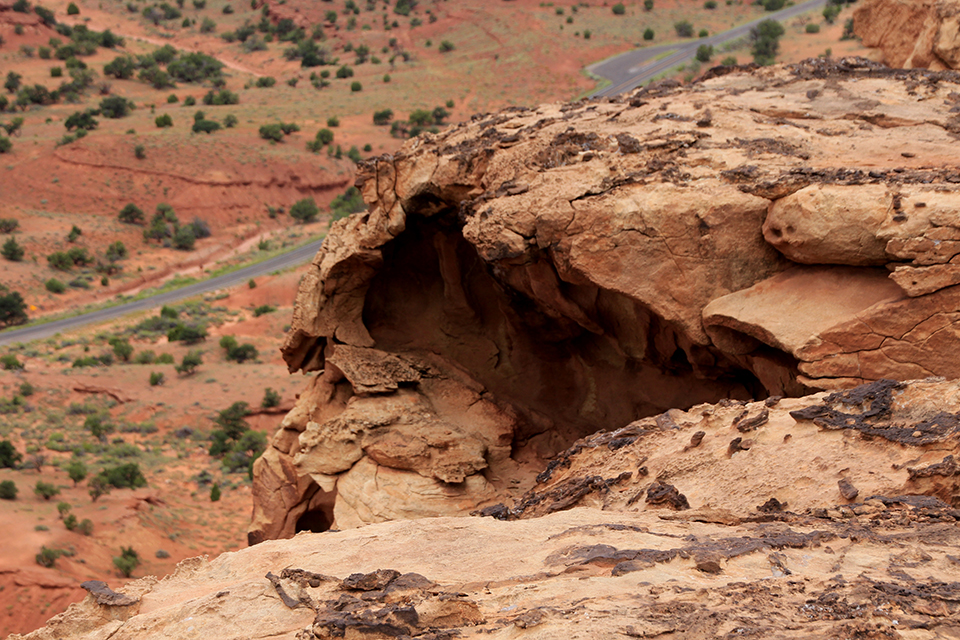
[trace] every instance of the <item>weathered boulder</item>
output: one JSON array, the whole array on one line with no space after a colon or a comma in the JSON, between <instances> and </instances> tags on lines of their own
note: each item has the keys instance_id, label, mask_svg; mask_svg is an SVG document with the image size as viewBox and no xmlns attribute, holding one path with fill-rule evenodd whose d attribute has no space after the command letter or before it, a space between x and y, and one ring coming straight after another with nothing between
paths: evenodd
<instances>
[{"instance_id":1,"label":"weathered boulder","mask_svg":"<svg viewBox=\"0 0 960 640\"><path fill-rule=\"evenodd\" d=\"M883 378L904 379L960 375L955 353L960 343L960 177L954 149L960 125L960 76L952 72L894 70L859 58L761 69L719 69L691 87L659 83L619 99L506 110L413 140L397 153L362 164L358 181L370 210L336 223L301 284L291 329L282 350L291 371L317 372L255 469L253 541L395 518L454 514L520 498L545 462L583 436L667 411L725 399L746 400L849 387Z\"/></svg>"}]
</instances>

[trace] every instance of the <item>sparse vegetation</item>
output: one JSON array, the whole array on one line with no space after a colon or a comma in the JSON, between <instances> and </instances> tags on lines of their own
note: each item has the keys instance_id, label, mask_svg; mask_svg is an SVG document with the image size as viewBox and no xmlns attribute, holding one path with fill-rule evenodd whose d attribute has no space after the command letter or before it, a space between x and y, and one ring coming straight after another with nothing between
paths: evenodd
<instances>
[{"instance_id":1,"label":"sparse vegetation","mask_svg":"<svg viewBox=\"0 0 960 640\"><path fill-rule=\"evenodd\" d=\"M34 493L48 502L53 497L60 494L60 489L51 483L41 481L37 481L34 489Z\"/></svg>"},{"instance_id":2,"label":"sparse vegetation","mask_svg":"<svg viewBox=\"0 0 960 640\"><path fill-rule=\"evenodd\" d=\"M138 553L132 547L121 547L121 555L113 557L113 564L122 575L127 578L131 577L133 573L141 563Z\"/></svg>"}]
</instances>

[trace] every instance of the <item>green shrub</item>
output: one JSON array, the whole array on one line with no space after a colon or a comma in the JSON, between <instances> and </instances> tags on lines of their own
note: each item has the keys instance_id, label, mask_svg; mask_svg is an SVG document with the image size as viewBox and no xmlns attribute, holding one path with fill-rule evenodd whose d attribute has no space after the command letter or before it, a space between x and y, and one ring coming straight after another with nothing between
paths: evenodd
<instances>
[{"instance_id":1,"label":"green shrub","mask_svg":"<svg viewBox=\"0 0 960 640\"><path fill-rule=\"evenodd\" d=\"M221 496L221 492L220 485L215 482L211 488L210 497L211 502L216 502L220 500Z\"/></svg>"},{"instance_id":2,"label":"green shrub","mask_svg":"<svg viewBox=\"0 0 960 640\"><path fill-rule=\"evenodd\" d=\"M74 264L74 260L70 257L68 253L59 251L48 255L47 258L48 263L51 268L64 271L70 270Z\"/></svg>"},{"instance_id":3,"label":"green shrub","mask_svg":"<svg viewBox=\"0 0 960 640\"><path fill-rule=\"evenodd\" d=\"M88 536L92 535L94 527L93 522L89 519L84 519L79 522L76 530L84 536Z\"/></svg>"},{"instance_id":4,"label":"green shrub","mask_svg":"<svg viewBox=\"0 0 960 640\"><path fill-rule=\"evenodd\" d=\"M335 117L329 117L326 122L327 126L327 127L334 128L338 127L340 123L339 118Z\"/></svg>"},{"instance_id":5,"label":"green shrub","mask_svg":"<svg viewBox=\"0 0 960 640\"><path fill-rule=\"evenodd\" d=\"M145 221L145 216L143 210L131 203L125 206L120 212L118 218L120 221L128 224L139 224Z\"/></svg>"},{"instance_id":6,"label":"green shrub","mask_svg":"<svg viewBox=\"0 0 960 640\"><path fill-rule=\"evenodd\" d=\"M614 15L624 15L626 11L624 4L618 3L612 6L612 11Z\"/></svg>"},{"instance_id":7,"label":"green shrub","mask_svg":"<svg viewBox=\"0 0 960 640\"><path fill-rule=\"evenodd\" d=\"M57 504L57 508L58 512L60 518L63 519L70 510L72 506L66 502L62 501Z\"/></svg>"},{"instance_id":8,"label":"green shrub","mask_svg":"<svg viewBox=\"0 0 960 640\"><path fill-rule=\"evenodd\" d=\"M226 128L231 128L235 127L238 123L238 119L234 114L229 114L224 117L223 126Z\"/></svg>"},{"instance_id":9,"label":"green shrub","mask_svg":"<svg viewBox=\"0 0 960 640\"><path fill-rule=\"evenodd\" d=\"M687 38L692 37L694 33L692 24L686 20L675 22L674 27L678 37L683 37Z\"/></svg>"},{"instance_id":10,"label":"green shrub","mask_svg":"<svg viewBox=\"0 0 960 640\"><path fill-rule=\"evenodd\" d=\"M41 497L45 500L49 500L60 493L60 489L53 484L42 481L37 481L33 492L39 497Z\"/></svg>"},{"instance_id":11,"label":"green shrub","mask_svg":"<svg viewBox=\"0 0 960 640\"><path fill-rule=\"evenodd\" d=\"M267 124L269 125L264 125L259 128L259 134L261 138L277 142L282 142L284 135L280 124Z\"/></svg>"},{"instance_id":12,"label":"green shrub","mask_svg":"<svg viewBox=\"0 0 960 640\"><path fill-rule=\"evenodd\" d=\"M808 23L805 27L805 32L811 34L815 34L820 32L820 25L815 23Z\"/></svg>"},{"instance_id":13,"label":"green shrub","mask_svg":"<svg viewBox=\"0 0 960 640\"><path fill-rule=\"evenodd\" d=\"M195 373L196 369L202 362L202 354L198 351L189 351L183 358L180 365L175 366L175 370L182 375L190 375Z\"/></svg>"},{"instance_id":14,"label":"green shrub","mask_svg":"<svg viewBox=\"0 0 960 640\"><path fill-rule=\"evenodd\" d=\"M11 371L23 370L26 366L19 361L16 355L8 353L0 357L0 369Z\"/></svg>"},{"instance_id":15,"label":"green shrub","mask_svg":"<svg viewBox=\"0 0 960 640\"><path fill-rule=\"evenodd\" d=\"M174 104L180 101L176 94L170 94L167 98L167 103L170 104Z\"/></svg>"},{"instance_id":16,"label":"green shrub","mask_svg":"<svg viewBox=\"0 0 960 640\"><path fill-rule=\"evenodd\" d=\"M255 86L258 88L270 88L276 85L276 80L274 77L266 76L262 76L256 79Z\"/></svg>"},{"instance_id":17,"label":"green shrub","mask_svg":"<svg viewBox=\"0 0 960 640\"><path fill-rule=\"evenodd\" d=\"M265 390L261 405L262 408L271 408L279 406L281 399L280 394L276 391L269 387L268 386Z\"/></svg>"},{"instance_id":18,"label":"green shrub","mask_svg":"<svg viewBox=\"0 0 960 640\"><path fill-rule=\"evenodd\" d=\"M141 563L139 556L135 550L131 547L121 547L121 555L113 558L113 564L124 577L130 578L134 571Z\"/></svg>"},{"instance_id":19,"label":"green shrub","mask_svg":"<svg viewBox=\"0 0 960 640\"><path fill-rule=\"evenodd\" d=\"M5 242L0 250L0 254L7 260L17 262L22 261L25 251L21 245L19 244L14 236L10 236L10 238Z\"/></svg>"},{"instance_id":20,"label":"green shrub","mask_svg":"<svg viewBox=\"0 0 960 640\"><path fill-rule=\"evenodd\" d=\"M133 102L122 97L118 96L112 96L102 99L99 106L101 114L106 118L116 119L127 116L134 107Z\"/></svg>"},{"instance_id":21,"label":"green shrub","mask_svg":"<svg viewBox=\"0 0 960 640\"><path fill-rule=\"evenodd\" d=\"M55 278L51 278L45 282L45 287L48 291L52 293L59 294L63 293L66 289L66 285L61 281Z\"/></svg>"},{"instance_id":22,"label":"green shrub","mask_svg":"<svg viewBox=\"0 0 960 640\"><path fill-rule=\"evenodd\" d=\"M55 567L57 559L63 555L63 551L59 549L52 549L42 545L40 552L35 557L37 564L47 568Z\"/></svg>"},{"instance_id":23,"label":"green shrub","mask_svg":"<svg viewBox=\"0 0 960 640\"><path fill-rule=\"evenodd\" d=\"M295 203L290 209L290 214L292 218L302 223L306 223L313 222L319 213L319 210L313 198L305 198Z\"/></svg>"},{"instance_id":24,"label":"green shrub","mask_svg":"<svg viewBox=\"0 0 960 640\"><path fill-rule=\"evenodd\" d=\"M155 125L159 128L172 127L173 125L172 117L168 114L162 114L155 119Z\"/></svg>"},{"instance_id":25,"label":"green shrub","mask_svg":"<svg viewBox=\"0 0 960 640\"><path fill-rule=\"evenodd\" d=\"M218 131L221 127L220 123L213 120L203 119L195 120L192 126L192 131L195 133L205 133L209 134L213 132Z\"/></svg>"},{"instance_id":26,"label":"green shrub","mask_svg":"<svg viewBox=\"0 0 960 640\"><path fill-rule=\"evenodd\" d=\"M700 38L704 38L708 37L709 33L707 29L701 29L698 34L699 39Z\"/></svg>"},{"instance_id":27,"label":"green shrub","mask_svg":"<svg viewBox=\"0 0 960 640\"><path fill-rule=\"evenodd\" d=\"M158 354L156 361L155 360L156 364L173 364L174 360L173 355L168 353Z\"/></svg>"},{"instance_id":28,"label":"green shrub","mask_svg":"<svg viewBox=\"0 0 960 640\"><path fill-rule=\"evenodd\" d=\"M149 382L150 386L159 386L164 383L165 377L162 372L151 372L149 378Z\"/></svg>"},{"instance_id":29,"label":"green shrub","mask_svg":"<svg viewBox=\"0 0 960 640\"><path fill-rule=\"evenodd\" d=\"M700 45L697 49L695 56L696 60L703 62L708 62L712 58L714 51L713 47L710 45Z\"/></svg>"},{"instance_id":30,"label":"green shrub","mask_svg":"<svg viewBox=\"0 0 960 640\"><path fill-rule=\"evenodd\" d=\"M78 525L78 520L75 514L71 514L67 515L63 520L65 528L70 531L74 531Z\"/></svg>"},{"instance_id":31,"label":"green shrub","mask_svg":"<svg viewBox=\"0 0 960 640\"><path fill-rule=\"evenodd\" d=\"M9 440L0 441L0 468L14 468L22 461L22 454L20 454Z\"/></svg>"},{"instance_id":32,"label":"green shrub","mask_svg":"<svg viewBox=\"0 0 960 640\"><path fill-rule=\"evenodd\" d=\"M65 470L67 471L69 478L73 481L75 486L87 477L88 471L86 465L80 460L72 460L66 465Z\"/></svg>"},{"instance_id":33,"label":"green shrub","mask_svg":"<svg viewBox=\"0 0 960 640\"><path fill-rule=\"evenodd\" d=\"M0 481L0 499L7 500L15 500L18 493L18 489L15 483L10 480Z\"/></svg>"},{"instance_id":34,"label":"green shrub","mask_svg":"<svg viewBox=\"0 0 960 640\"><path fill-rule=\"evenodd\" d=\"M355 81L351 83L351 92L358 92L362 91L362 85L359 81Z\"/></svg>"},{"instance_id":35,"label":"green shrub","mask_svg":"<svg viewBox=\"0 0 960 640\"><path fill-rule=\"evenodd\" d=\"M19 222L17 219L9 218L0 218L0 233L9 234L16 230L19 226Z\"/></svg>"},{"instance_id":36,"label":"green shrub","mask_svg":"<svg viewBox=\"0 0 960 640\"><path fill-rule=\"evenodd\" d=\"M147 482L137 463L132 462L102 470L97 476L104 484L117 488L137 488L146 486Z\"/></svg>"}]
</instances>

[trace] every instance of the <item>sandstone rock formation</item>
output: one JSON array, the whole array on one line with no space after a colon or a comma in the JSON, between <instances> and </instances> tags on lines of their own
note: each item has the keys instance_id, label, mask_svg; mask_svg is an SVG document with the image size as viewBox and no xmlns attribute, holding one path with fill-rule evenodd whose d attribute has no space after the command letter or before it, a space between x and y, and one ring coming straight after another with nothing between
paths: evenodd
<instances>
[{"instance_id":1,"label":"sandstone rock formation","mask_svg":"<svg viewBox=\"0 0 960 640\"><path fill-rule=\"evenodd\" d=\"M587 434L626 427L641 418L723 399L739 401L846 388L885 378L957 377L960 309L960 178L955 149L960 126L960 75L891 69L858 58L765 69L720 69L689 88L665 81L616 100L512 109L413 140L398 153L366 163L358 179L370 211L337 222L301 283L293 324L282 351L291 371L316 372L256 467L251 542L398 518L459 514L522 498L547 460ZM883 485L884 492L903 485L903 473ZM701 500L724 503L713 493Z\"/></svg>"},{"instance_id":2,"label":"sandstone rock formation","mask_svg":"<svg viewBox=\"0 0 960 640\"><path fill-rule=\"evenodd\" d=\"M866 0L854 12L854 31L866 47L878 47L882 53L883 62L892 67L907 68L926 68L934 70L960 69L960 3L955 0Z\"/></svg>"},{"instance_id":3,"label":"sandstone rock formation","mask_svg":"<svg viewBox=\"0 0 960 640\"><path fill-rule=\"evenodd\" d=\"M928 380L911 382L879 381L850 390L754 402L725 401L666 413L580 439L543 469L536 487L514 505L494 505L471 517L396 520L344 531L299 534L291 539L270 541L218 557L186 559L170 577L138 579L117 592L98 580L83 583L90 595L24 638L31 640L263 639L506 638L556 639L581 638L899 638L915 640L956 637L960 627L958 500L960 493L960 381Z\"/></svg>"}]
</instances>

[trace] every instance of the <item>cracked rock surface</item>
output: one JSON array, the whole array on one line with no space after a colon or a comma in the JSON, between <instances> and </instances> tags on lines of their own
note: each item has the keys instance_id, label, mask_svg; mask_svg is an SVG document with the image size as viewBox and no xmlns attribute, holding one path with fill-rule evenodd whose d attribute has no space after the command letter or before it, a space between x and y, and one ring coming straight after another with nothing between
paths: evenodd
<instances>
[{"instance_id":1,"label":"cracked rock surface","mask_svg":"<svg viewBox=\"0 0 960 640\"><path fill-rule=\"evenodd\" d=\"M454 515L523 501L548 461L597 430L615 431L656 415L662 423L696 405L847 389L881 380L960 376L960 175L955 148L960 130L960 75L953 71L893 70L862 59L812 60L789 67L722 69L691 87L662 82L615 100L508 109L408 142L399 152L364 163L357 179L370 210L336 223L302 282L283 354L291 370L314 374L255 469L251 542L401 518ZM709 427L696 455L766 456L766 435L778 419L772 412L768 424L712 444ZM615 475L581 476L571 494L640 487L638 469L622 469ZM664 487L664 505L706 502L677 485L678 497ZM904 484L883 470L875 483L888 488ZM831 447L849 446L833 433L815 431ZM653 508L645 497L630 504Z\"/></svg>"}]
</instances>

